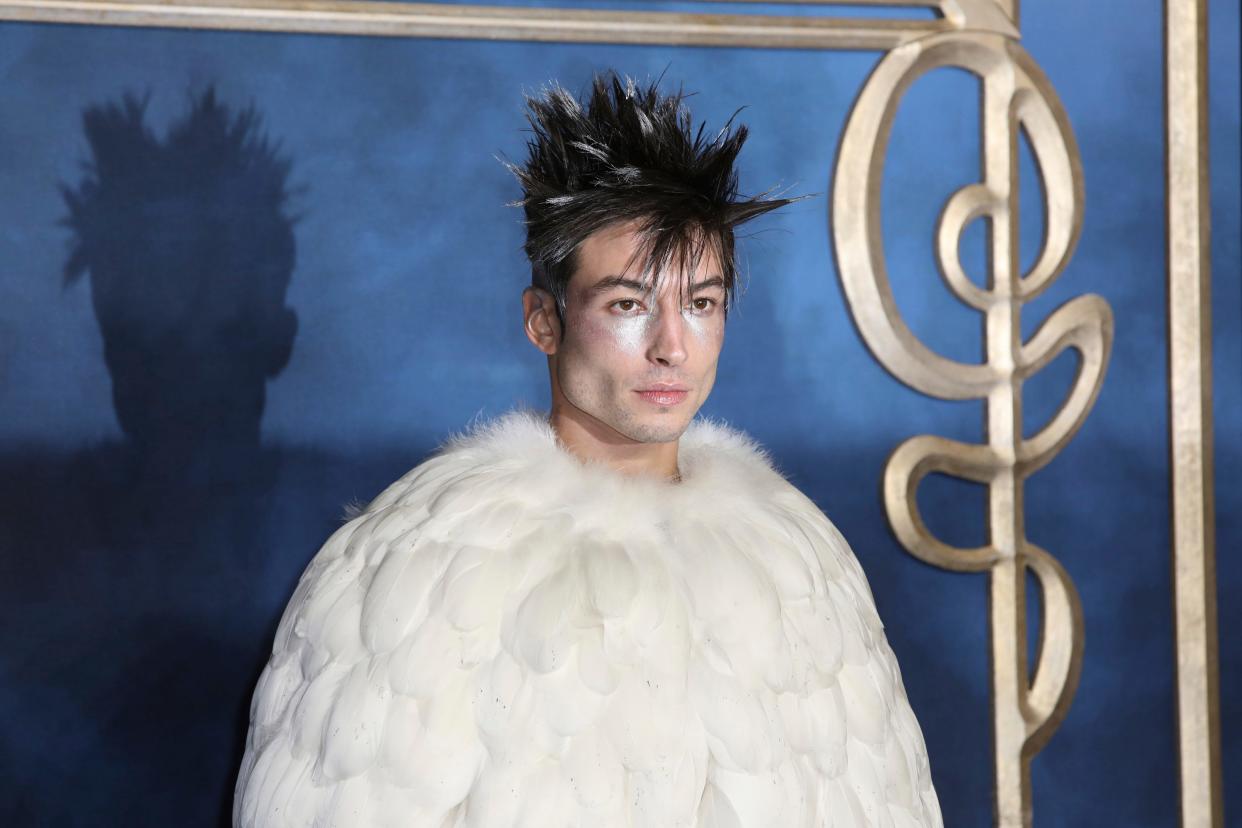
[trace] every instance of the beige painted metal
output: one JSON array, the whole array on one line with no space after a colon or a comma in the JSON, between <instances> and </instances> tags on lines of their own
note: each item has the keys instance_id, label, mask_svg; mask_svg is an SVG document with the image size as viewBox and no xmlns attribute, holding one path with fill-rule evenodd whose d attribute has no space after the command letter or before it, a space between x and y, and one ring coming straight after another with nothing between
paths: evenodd
<instances>
[{"instance_id":1,"label":"beige painted metal","mask_svg":"<svg viewBox=\"0 0 1242 828\"><path fill-rule=\"evenodd\" d=\"M986 2L950 0L953 17L931 20L872 19L733 14L626 12L576 8L545 8L340 0L173 0L158 2L138 0L0 0L0 20L289 32L298 33L569 42L594 42L789 48L885 50L909 39L953 28L970 16L972 6L984 7L977 25L987 27ZM928 6L925 0L888 5Z\"/></svg>"},{"instance_id":2,"label":"beige painted metal","mask_svg":"<svg viewBox=\"0 0 1242 828\"><path fill-rule=\"evenodd\" d=\"M16 21L402 37L431 37L563 42L594 42L783 48L887 50L900 43L932 33L954 30L991 31L1017 37L1014 0L791 0L796 4L821 6L854 5L936 9L938 19L878 19L782 16L759 14L640 12L423 2L376 2L372 0L0 0L0 20Z\"/></svg>"},{"instance_id":3,"label":"beige painted metal","mask_svg":"<svg viewBox=\"0 0 1242 828\"><path fill-rule=\"evenodd\" d=\"M1082 295L1055 310L1027 343L1020 340L1021 307L1060 274L1075 245L1081 225L1083 198L1078 152L1066 118L1047 80L1018 44L1019 0L783 0L804 5L864 5L936 9L937 19L875 19L705 13L623 12L588 9L325 0L0 0L0 20L328 34L888 51L861 92L846 128L835 172L832 234L850 309L866 342L883 365L903 381L928 394L954 399L983 398L987 407L986 443L967 444L925 434L899 445L885 469L885 504L898 537L916 557L951 570L990 572L997 823L1006 827L1031 824L1029 762L1066 715L1080 672L1083 632L1077 592L1058 561L1025 538L1022 483L1070 441L1095 401L1106 367L1112 339L1112 313L1100 296ZM1204 0L1167 0L1171 364L1179 723L1184 826L1221 826L1217 701L1211 455L1204 40ZM880 233L880 187L888 132L903 93L921 74L941 66L957 66L978 75L983 85L983 180L952 195L942 212L935 245L942 277L957 297L985 315L987 360L978 366L951 361L923 347L900 318L888 282ZM984 483L989 488L989 545L973 549L955 549L932 536L917 511L917 486L932 471ZM1031 141L1045 185L1047 226L1043 252L1029 273L1018 272L1017 141L1023 130ZM1069 347L1081 356L1072 392L1053 418L1033 438L1022 438L1022 382ZM961 233L975 219L989 220L991 275L986 289L969 281L956 254ZM1043 588L1044 620L1033 683L1026 657L1025 574L1029 568Z\"/></svg>"},{"instance_id":4,"label":"beige painted metal","mask_svg":"<svg viewBox=\"0 0 1242 828\"><path fill-rule=\"evenodd\" d=\"M956 33L929 37L894 48L879 64L859 97L845 129L835 173L832 228L840 274L854 318L867 346L892 374L923 393L949 399L983 398L986 402L986 443L970 444L928 435L913 437L896 448L884 471L884 497L889 519L901 543L915 556L944 569L990 572L996 823L1005 827L1031 825L1030 759L1044 746L1068 710L1080 674L1083 634L1081 610L1075 587L1057 560L1025 537L1023 491L1024 479L1050 461L1080 427L1100 389L1111 346L1113 323L1109 306L1099 295L1082 295L1057 308L1025 344L1020 339L1021 308L1060 275L1074 248L1081 227L1083 196L1079 155L1068 121L1047 79L1015 41L997 35ZM945 358L920 343L901 318L889 284L881 234L881 186L888 135L903 94L924 73L940 67L960 67L978 76L982 84L982 181L962 188L948 199L940 218L936 246L941 273L952 293L985 317L986 362L971 365ZM990 540L986 546L964 549L947 545L930 534L918 511L916 493L923 478L934 471L987 485ZM1045 183L1047 226L1043 249L1029 272L1021 274L1018 259L1018 143L1020 131L1027 135ZM1080 365L1069 396L1051 420L1031 438L1022 437L1022 383L1069 347L1078 352ZM959 241L967 224L985 218L991 227L989 284L984 288L968 279L958 255ZM1042 589L1044 613L1039 660L1032 680L1027 666L1026 571L1033 573Z\"/></svg>"},{"instance_id":5,"label":"beige painted metal","mask_svg":"<svg viewBox=\"0 0 1242 828\"><path fill-rule=\"evenodd\" d=\"M1220 828L1224 823L1219 737L1218 658L1216 606L1210 310L1210 217L1208 165L1207 0L1166 0L1166 92L1171 432L1174 611L1175 616L1179 761L1182 825L1186 828Z\"/></svg>"}]
</instances>

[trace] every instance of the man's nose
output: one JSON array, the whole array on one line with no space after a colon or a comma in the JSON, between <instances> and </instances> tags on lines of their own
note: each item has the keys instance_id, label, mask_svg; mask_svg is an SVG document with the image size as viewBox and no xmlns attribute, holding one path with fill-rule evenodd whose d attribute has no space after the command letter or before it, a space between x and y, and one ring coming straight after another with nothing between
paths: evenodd
<instances>
[{"instance_id":1,"label":"man's nose","mask_svg":"<svg viewBox=\"0 0 1242 828\"><path fill-rule=\"evenodd\" d=\"M649 345L648 354L649 360L665 366L679 365L687 359L685 321L677 308L669 308L661 307L654 322L654 332Z\"/></svg>"}]
</instances>

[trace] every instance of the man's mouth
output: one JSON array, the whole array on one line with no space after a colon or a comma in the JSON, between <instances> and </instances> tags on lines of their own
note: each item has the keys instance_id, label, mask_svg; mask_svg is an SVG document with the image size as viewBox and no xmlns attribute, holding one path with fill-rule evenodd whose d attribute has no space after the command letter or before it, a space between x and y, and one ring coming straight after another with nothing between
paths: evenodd
<instances>
[{"instance_id":1,"label":"man's mouth","mask_svg":"<svg viewBox=\"0 0 1242 828\"><path fill-rule=\"evenodd\" d=\"M643 399L655 405L667 407L681 403L688 396L688 391L684 386L676 385L655 385L648 388L635 390Z\"/></svg>"}]
</instances>

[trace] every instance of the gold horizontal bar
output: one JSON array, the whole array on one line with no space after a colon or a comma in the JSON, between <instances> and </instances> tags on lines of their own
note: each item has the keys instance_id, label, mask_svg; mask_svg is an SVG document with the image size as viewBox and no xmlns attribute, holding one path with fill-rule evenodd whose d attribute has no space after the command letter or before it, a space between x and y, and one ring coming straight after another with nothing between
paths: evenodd
<instances>
[{"instance_id":1,"label":"gold horizontal bar","mask_svg":"<svg viewBox=\"0 0 1242 828\"><path fill-rule=\"evenodd\" d=\"M0 0L0 20L32 22L373 36L784 48L887 50L909 40L955 28L950 21L777 16L771 15L609 11L604 10L453 5L437 3L371 2L331 0L211 0L156 2L132 0Z\"/></svg>"},{"instance_id":2,"label":"gold horizontal bar","mask_svg":"<svg viewBox=\"0 0 1242 828\"><path fill-rule=\"evenodd\" d=\"M915 7L938 8L942 5L943 0L689 0L690 2L707 3L742 3L752 5L797 5L840 6L868 6L902 8ZM648 3L656 0L647 0ZM999 3L1006 0L998 0Z\"/></svg>"}]
</instances>

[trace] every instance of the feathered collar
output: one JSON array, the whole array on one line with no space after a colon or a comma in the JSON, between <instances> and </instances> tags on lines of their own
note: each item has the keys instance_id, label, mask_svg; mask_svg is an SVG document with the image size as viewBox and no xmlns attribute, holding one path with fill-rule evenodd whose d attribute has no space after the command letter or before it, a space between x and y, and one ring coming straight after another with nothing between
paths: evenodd
<instances>
[{"instance_id":1,"label":"feathered collar","mask_svg":"<svg viewBox=\"0 0 1242 828\"><path fill-rule=\"evenodd\" d=\"M730 509L747 510L777 500L789 504L788 498L803 499L775 468L768 453L753 438L717 419L701 416L692 421L679 440L678 461L682 481L674 482L647 475L627 475L599 461L582 461L562 444L544 411L517 407L490 419L480 419L445 440L429 461L409 473L370 508L398 499L420 484L470 490L481 496L487 491L520 497L529 507L567 510L580 520L594 513L616 530L618 519L629 519L638 524L663 523L678 516L725 517Z\"/></svg>"},{"instance_id":2,"label":"feathered collar","mask_svg":"<svg viewBox=\"0 0 1242 828\"><path fill-rule=\"evenodd\" d=\"M690 423L679 442L678 463L682 478L680 483L656 478L650 475L626 475L599 461L584 461L571 453L560 440L550 422L548 412L528 408L514 408L491 419L475 421L461 433L452 435L442 443L438 453L465 453L481 461L501 464L525 462L540 466L547 464L569 475L610 480L615 484L637 489L651 489L667 495L671 489L694 488L723 465L763 476L776 473L769 453L748 435L720 420L700 415Z\"/></svg>"}]
</instances>

